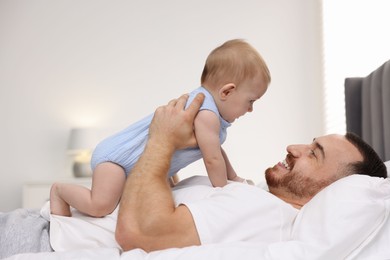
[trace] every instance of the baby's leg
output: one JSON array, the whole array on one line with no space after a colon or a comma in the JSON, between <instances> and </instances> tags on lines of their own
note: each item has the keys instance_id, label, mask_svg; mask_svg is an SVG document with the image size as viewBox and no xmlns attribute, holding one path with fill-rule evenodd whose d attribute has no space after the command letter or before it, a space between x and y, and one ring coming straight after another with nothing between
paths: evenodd
<instances>
[{"instance_id":1,"label":"baby's leg","mask_svg":"<svg viewBox=\"0 0 390 260\"><path fill-rule=\"evenodd\" d=\"M70 206L67 202L63 200L59 194L62 185L65 185L61 183L54 183L51 188L50 193L50 210L51 214L59 215L64 216L71 216Z\"/></svg>"},{"instance_id":2,"label":"baby's leg","mask_svg":"<svg viewBox=\"0 0 390 260\"><path fill-rule=\"evenodd\" d=\"M86 214L96 217L101 217L111 213L117 205L121 196L126 177L123 168L113 163L103 163L98 165L93 173L92 186L91 190L84 187L71 184L55 184L52 189L51 196L52 196L51 201L58 202L51 209L52 214L56 214L70 216L69 205ZM68 204L68 210L65 209Z\"/></svg>"}]
</instances>

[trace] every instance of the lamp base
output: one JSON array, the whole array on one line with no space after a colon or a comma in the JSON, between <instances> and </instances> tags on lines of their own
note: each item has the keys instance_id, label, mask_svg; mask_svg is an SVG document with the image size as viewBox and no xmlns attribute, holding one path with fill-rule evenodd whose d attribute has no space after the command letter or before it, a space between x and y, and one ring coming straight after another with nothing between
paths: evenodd
<instances>
[{"instance_id":1,"label":"lamp base","mask_svg":"<svg viewBox=\"0 0 390 260\"><path fill-rule=\"evenodd\" d=\"M73 172L74 176L79 178L86 177L91 177L92 175L92 170L89 162L74 162L73 167Z\"/></svg>"}]
</instances>

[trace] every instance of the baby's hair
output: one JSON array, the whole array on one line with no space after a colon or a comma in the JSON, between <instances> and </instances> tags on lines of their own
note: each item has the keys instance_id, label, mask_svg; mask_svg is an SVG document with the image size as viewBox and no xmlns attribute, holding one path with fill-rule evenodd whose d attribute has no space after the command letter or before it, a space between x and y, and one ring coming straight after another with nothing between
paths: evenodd
<instances>
[{"instance_id":1,"label":"baby's hair","mask_svg":"<svg viewBox=\"0 0 390 260\"><path fill-rule=\"evenodd\" d=\"M267 86L270 82L271 78L269 70L265 62L256 49L242 39L234 39L226 42L212 51L207 58L201 77L201 84L210 87L219 87L224 84L231 83L238 85L246 79L251 79L258 75L261 75Z\"/></svg>"}]
</instances>

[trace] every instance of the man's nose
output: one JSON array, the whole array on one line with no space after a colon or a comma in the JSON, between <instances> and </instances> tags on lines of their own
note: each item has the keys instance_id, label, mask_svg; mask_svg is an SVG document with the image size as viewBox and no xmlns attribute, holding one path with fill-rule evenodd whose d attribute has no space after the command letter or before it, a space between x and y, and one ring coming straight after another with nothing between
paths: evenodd
<instances>
[{"instance_id":1,"label":"man's nose","mask_svg":"<svg viewBox=\"0 0 390 260\"><path fill-rule=\"evenodd\" d=\"M296 145L291 145L287 146L286 150L287 150L288 153L295 157L299 157L303 154L305 147L305 145L295 144Z\"/></svg>"}]
</instances>

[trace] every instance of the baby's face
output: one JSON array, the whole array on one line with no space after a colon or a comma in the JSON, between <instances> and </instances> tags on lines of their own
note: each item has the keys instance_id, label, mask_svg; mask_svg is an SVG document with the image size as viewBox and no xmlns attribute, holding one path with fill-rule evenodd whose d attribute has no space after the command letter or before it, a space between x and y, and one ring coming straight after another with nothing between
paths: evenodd
<instances>
[{"instance_id":1,"label":"baby's face","mask_svg":"<svg viewBox=\"0 0 390 260\"><path fill-rule=\"evenodd\" d=\"M244 115L248 112L252 112L254 102L261 98L265 93L268 87L261 76L258 76L252 79L248 80L241 83L230 96L228 96L226 100L220 104L219 111L222 117L227 121L231 123L235 121L238 118Z\"/></svg>"}]
</instances>

